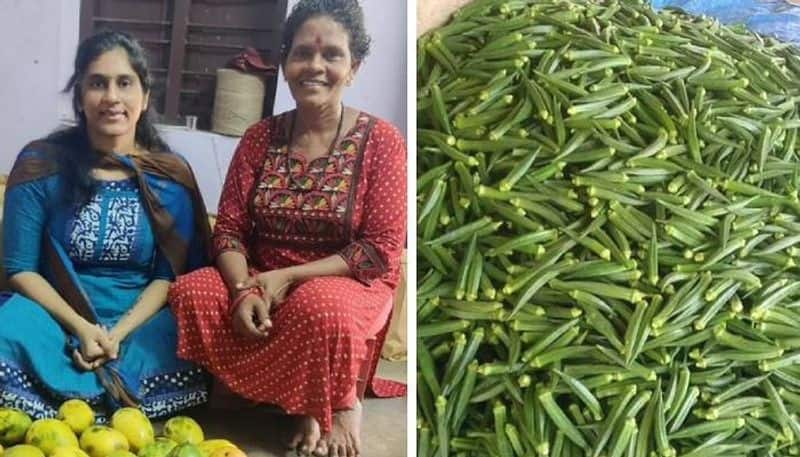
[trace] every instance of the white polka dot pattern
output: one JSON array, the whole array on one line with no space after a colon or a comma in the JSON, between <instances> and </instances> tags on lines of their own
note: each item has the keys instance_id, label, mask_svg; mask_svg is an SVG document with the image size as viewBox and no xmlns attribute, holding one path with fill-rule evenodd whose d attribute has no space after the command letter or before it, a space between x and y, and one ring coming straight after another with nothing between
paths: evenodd
<instances>
[{"instance_id":1,"label":"white polka dot pattern","mask_svg":"<svg viewBox=\"0 0 800 457\"><path fill-rule=\"evenodd\" d=\"M208 267L180 277L170 291L170 301L179 323L178 355L204 366L230 389L243 397L259 402L280 405L288 414L305 414L314 416L325 431L330 429L333 411L352 406L356 399L356 382L363 363L367 362L366 340L378 317L385 317L385 307L390 305L391 289L380 283L368 287L350 278L340 277L321 277L304 282L293 289L284 303L274 306L271 312L273 325L266 340L254 340L241 337L232 330L230 323L230 303L225 286L217 269Z\"/></svg>"},{"instance_id":2,"label":"white polka dot pattern","mask_svg":"<svg viewBox=\"0 0 800 457\"><path fill-rule=\"evenodd\" d=\"M307 210L297 210L301 205L259 205L258 198L268 194L263 189L281 185L291 171L275 153L281 143L285 114L264 120L249 129L239 144L229 169L220 202L214 241L215 254L233 249L247 254L250 265L260 271L282 268L338 254L347 262L353 277L320 277L302 283L290 291L285 302L272 310L273 327L266 340L249 340L236 335L231 328L228 292L216 268L204 268L179 278L172 286L169 299L179 324L178 356L201 364L237 394L254 401L279 405L288 413L315 416L324 432L331 429L333 411L352 406L356 399L357 378L365 365L373 368L378 359L368 360L366 339L374 337L375 329L383 326L399 276L399 263L406 236L406 145L396 128L384 121L362 114L368 122L358 122L339 146L350 152L342 156L358 161L354 165L321 167L315 173L332 173L340 179L335 189L352 189L344 217L333 204L327 214L324 205ZM266 223L265 217L293 215L305 220L284 224ZM310 224L323 222L336 228L332 231L306 230ZM404 386L392 385L384 393L404 395ZM303 191L283 185L280 192ZM346 174L356 187L340 180ZM355 143L361 148L356 155L350 149ZM378 333L378 354L384 332ZM315 243L310 233L321 234ZM342 169L352 170L352 174L341 173ZM289 204L293 196L286 194Z\"/></svg>"}]
</instances>

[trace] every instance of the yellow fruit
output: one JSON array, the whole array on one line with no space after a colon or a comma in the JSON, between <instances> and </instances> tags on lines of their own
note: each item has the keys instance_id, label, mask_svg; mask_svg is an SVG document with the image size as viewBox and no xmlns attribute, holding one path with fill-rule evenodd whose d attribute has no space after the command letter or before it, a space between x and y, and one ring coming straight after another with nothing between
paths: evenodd
<instances>
[{"instance_id":1,"label":"yellow fruit","mask_svg":"<svg viewBox=\"0 0 800 457\"><path fill-rule=\"evenodd\" d=\"M76 399L72 399L66 401L60 406L57 417L65 423L78 435L90 426L94 424L95 418L93 410L87 403L82 400Z\"/></svg>"},{"instance_id":2,"label":"yellow fruit","mask_svg":"<svg viewBox=\"0 0 800 457\"><path fill-rule=\"evenodd\" d=\"M89 454L90 457L106 457L114 451L119 450L129 450L129 445L126 438L121 432L106 426L98 426L96 425L89 428L82 433L80 440L80 447Z\"/></svg>"},{"instance_id":3,"label":"yellow fruit","mask_svg":"<svg viewBox=\"0 0 800 457\"><path fill-rule=\"evenodd\" d=\"M187 443L180 444L174 448L168 455L168 457L202 457L202 453L195 444L192 444L187 442Z\"/></svg>"},{"instance_id":4,"label":"yellow fruit","mask_svg":"<svg viewBox=\"0 0 800 457\"><path fill-rule=\"evenodd\" d=\"M234 446L225 446L215 450L209 457L247 457L247 455L240 449Z\"/></svg>"},{"instance_id":5,"label":"yellow fruit","mask_svg":"<svg viewBox=\"0 0 800 457\"><path fill-rule=\"evenodd\" d=\"M39 448L47 455L60 446L67 446L78 447L78 441L74 433L70 427L63 422L57 419L41 419L32 423L25 436L25 442Z\"/></svg>"},{"instance_id":6,"label":"yellow fruit","mask_svg":"<svg viewBox=\"0 0 800 457\"><path fill-rule=\"evenodd\" d=\"M177 416L170 419L165 423L163 431L164 436L180 444L186 443L197 444L201 443L204 439L204 434L202 429L196 421L186 416Z\"/></svg>"},{"instance_id":7,"label":"yellow fruit","mask_svg":"<svg viewBox=\"0 0 800 457\"><path fill-rule=\"evenodd\" d=\"M3 457L45 457L44 453L38 448L32 445L24 444L19 444L21 445L16 445L5 450Z\"/></svg>"},{"instance_id":8,"label":"yellow fruit","mask_svg":"<svg viewBox=\"0 0 800 457\"><path fill-rule=\"evenodd\" d=\"M236 447L233 443L225 439L209 439L211 440L206 440L197 445L199 450L200 450L204 457L208 457L215 451L220 448L227 447Z\"/></svg>"},{"instance_id":9,"label":"yellow fruit","mask_svg":"<svg viewBox=\"0 0 800 457\"><path fill-rule=\"evenodd\" d=\"M157 437L154 442L146 446L138 452L138 457L166 457L177 444L176 442L164 437Z\"/></svg>"},{"instance_id":10,"label":"yellow fruit","mask_svg":"<svg viewBox=\"0 0 800 457\"><path fill-rule=\"evenodd\" d=\"M76 446L59 446L52 451L47 457L89 457L89 455L78 447Z\"/></svg>"},{"instance_id":11,"label":"yellow fruit","mask_svg":"<svg viewBox=\"0 0 800 457\"><path fill-rule=\"evenodd\" d=\"M0 408L0 445L9 446L23 442L26 433L32 422L31 418L21 410L12 408Z\"/></svg>"},{"instance_id":12,"label":"yellow fruit","mask_svg":"<svg viewBox=\"0 0 800 457\"><path fill-rule=\"evenodd\" d=\"M109 454L107 457L136 457L136 454L133 453L129 451L121 450L116 450Z\"/></svg>"},{"instance_id":13,"label":"yellow fruit","mask_svg":"<svg viewBox=\"0 0 800 457\"><path fill-rule=\"evenodd\" d=\"M126 438L130 446L131 451L135 453L154 441L154 432L152 424L149 420L140 410L133 408L122 408L115 412L111 420L111 427L123 434Z\"/></svg>"}]
</instances>

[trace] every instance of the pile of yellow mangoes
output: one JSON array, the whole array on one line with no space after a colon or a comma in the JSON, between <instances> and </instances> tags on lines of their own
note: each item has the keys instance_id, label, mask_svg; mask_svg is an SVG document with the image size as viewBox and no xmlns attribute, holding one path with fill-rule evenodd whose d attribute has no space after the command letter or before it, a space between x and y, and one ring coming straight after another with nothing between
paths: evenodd
<instances>
[{"instance_id":1,"label":"pile of yellow mangoes","mask_svg":"<svg viewBox=\"0 0 800 457\"><path fill-rule=\"evenodd\" d=\"M65 402L60 406L57 418L32 421L25 412L12 408L0 408L0 457L246 457L245 453L227 439L205 439L203 430L194 419L184 416L177 416L166 421L163 428L163 436L156 437L152 423L138 408L123 408L116 411L111 418L109 426L95 424L95 414L91 407L83 400L73 399Z\"/></svg>"}]
</instances>

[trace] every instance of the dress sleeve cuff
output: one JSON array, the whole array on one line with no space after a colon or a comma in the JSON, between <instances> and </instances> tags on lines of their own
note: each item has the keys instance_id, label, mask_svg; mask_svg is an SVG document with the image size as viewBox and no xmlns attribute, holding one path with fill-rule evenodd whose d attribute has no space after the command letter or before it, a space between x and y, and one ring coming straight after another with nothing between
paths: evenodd
<instances>
[{"instance_id":1,"label":"dress sleeve cuff","mask_svg":"<svg viewBox=\"0 0 800 457\"><path fill-rule=\"evenodd\" d=\"M368 284L373 280L383 276L388 270L386 264L372 244L364 241L357 241L350 244L338 253L345 261L349 267L355 279L363 283Z\"/></svg>"},{"instance_id":2,"label":"dress sleeve cuff","mask_svg":"<svg viewBox=\"0 0 800 457\"><path fill-rule=\"evenodd\" d=\"M229 235L218 235L213 237L212 242L213 257L215 258L227 251L235 251L240 253L246 257L248 257L246 246L243 244L239 238Z\"/></svg>"}]
</instances>

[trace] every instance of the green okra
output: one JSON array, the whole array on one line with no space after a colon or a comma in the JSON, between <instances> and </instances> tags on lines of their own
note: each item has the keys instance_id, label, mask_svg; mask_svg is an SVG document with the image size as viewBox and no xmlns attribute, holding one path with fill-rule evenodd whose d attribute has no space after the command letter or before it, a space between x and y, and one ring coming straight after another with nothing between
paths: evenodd
<instances>
[{"instance_id":1,"label":"green okra","mask_svg":"<svg viewBox=\"0 0 800 457\"><path fill-rule=\"evenodd\" d=\"M419 368L420 454L576 456L776 456L800 454L800 393L799 279L796 265L800 252L800 172L797 138L800 127L800 60L790 46L673 10L654 11L642 1L475 0L443 28L421 37L418 43L417 175L418 267Z\"/></svg>"}]
</instances>

